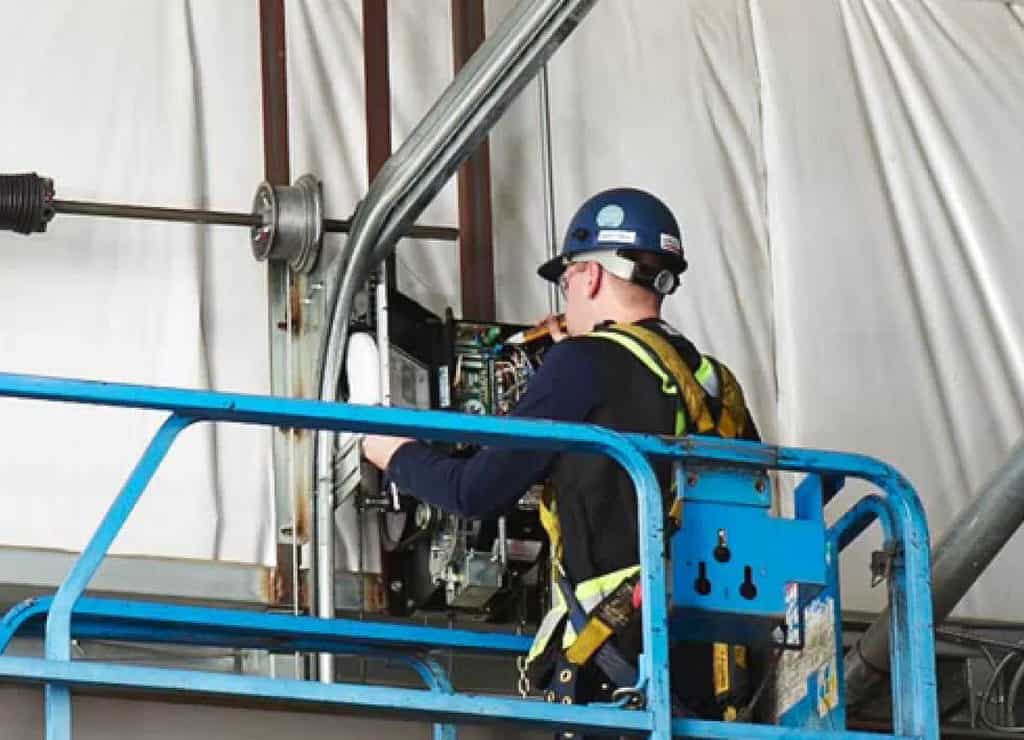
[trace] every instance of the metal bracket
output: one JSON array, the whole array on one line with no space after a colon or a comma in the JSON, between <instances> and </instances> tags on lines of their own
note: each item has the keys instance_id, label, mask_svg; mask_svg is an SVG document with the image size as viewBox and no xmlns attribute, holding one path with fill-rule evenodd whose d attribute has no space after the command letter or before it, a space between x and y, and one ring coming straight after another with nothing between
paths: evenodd
<instances>
[{"instance_id":1,"label":"metal bracket","mask_svg":"<svg viewBox=\"0 0 1024 740\"><path fill-rule=\"evenodd\" d=\"M884 581L888 580L891 574L893 563L897 555L896 543L888 542L882 550L872 551L870 567L872 577L870 585L872 589Z\"/></svg>"}]
</instances>

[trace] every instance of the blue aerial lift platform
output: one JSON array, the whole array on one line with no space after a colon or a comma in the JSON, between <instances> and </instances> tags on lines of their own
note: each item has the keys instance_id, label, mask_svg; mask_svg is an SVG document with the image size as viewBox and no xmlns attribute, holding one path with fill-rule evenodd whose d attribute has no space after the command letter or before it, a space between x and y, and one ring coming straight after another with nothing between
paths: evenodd
<instances>
[{"instance_id":1,"label":"blue aerial lift platform","mask_svg":"<svg viewBox=\"0 0 1024 740\"><path fill-rule=\"evenodd\" d=\"M0 374L0 396L158 410L169 413L56 594L15 606L0 623L0 653L16 634L43 634L43 658L0 656L0 680L45 684L46 740L71 740L71 690L99 688L312 703L435 723L435 737L454 737L457 723L518 723L524 726L664 738L938 738L928 530L920 503L911 485L888 465L862 456L696 437L669 438L619 433L589 425L362 406L283 398ZM582 451L607 455L623 466L637 488L643 608L639 680L628 705L564 705L525 699L456 693L431 651L439 648L508 655L525 652L529 641L521 636L339 619L335 620L83 597L88 584L179 433L194 423L208 421L387 434L525 448ZM776 726L671 718L668 664L670 639L761 641L781 623L789 655L806 656ZM423 678L427 690L289 680L71 660L71 639L78 637L388 656L408 663ZM840 552L877 518L886 538L882 553L889 591L894 736L849 732L845 727L838 560ZM666 567L662 494L647 457L676 460L683 501L681 527L671 542L671 566ZM771 516L767 470L806 472L795 494L793 519ZM849 477L865 480L880 490L856 503L829 528L822 511Z\"/></svg>"}]
</instances>

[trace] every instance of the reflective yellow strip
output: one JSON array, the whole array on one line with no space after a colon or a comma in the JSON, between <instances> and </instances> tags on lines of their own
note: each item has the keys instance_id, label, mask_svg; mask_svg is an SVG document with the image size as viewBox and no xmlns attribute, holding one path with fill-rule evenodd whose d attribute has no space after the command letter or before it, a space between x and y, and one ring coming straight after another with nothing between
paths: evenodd
<instances>
[{"instance_id":1,"label":"reflective yellow strip","mask_svg":"<svg viewBox=\"0 0 1024 740\"><path fill-rule=\"evenodd\" d=\"M581 582L575 589L577 599L584 611L589 613L608 594L614 591L623 581L639 572L639 566L635 565ZM563 634L562 647L566 648L570 647L576 639L576 633L573 629L571 623L567 622ZM562 602L560 589L556 588L555 592L558 597L558 602L564 609L564 602Z\"/></svg>"},{"instance_id":2,"label":"reflective yellow strip","mask_svg":"<svg viewBox=\"0 0 1024 740\"><path fill-rule=\"evenodd\" d=\"M567 610L564 605L553 607L544 617L538 630L527 656L527 663L531 662L541 654L542 654L551 638L558 626L567 614Z\"/></svg>"},{"instance_id":3,"label":"reflective yellow strip","mask_svg":"<svg viewBox=\"0 0 1024 740\"><path fill-rule=\"evenodd\" d=\"M565 656L572 664L584 665L593 655L613 634L613 629L597 618L591 618L573 643L566 651Z\"/></svg>"},{"instance_id":4,"label":"reflective yellow strip","mask_svg":"<svg viewBox=\"0 0 1024 740\"><path fill-rule=\"evenodd\" d=\"M602 598L619 586L622 582L636 573L640 570L639 566L635 565L583 581L575 589L576 596L586 610L597 604L586 605L586 601L591 601L595 596Z\"/></svg>"},{"instance_id":5,"label":"reflective yellow strip","mask_svg":"<svg viewBox=\"0 0 1024 740\"><path fill-rule=\"evenodd\" d=\"M713 366L707 357L702 356L702 360L700 365L694 375L697 381L703 386L711 376L714 370Z\"/></svg>"}]
</instances>

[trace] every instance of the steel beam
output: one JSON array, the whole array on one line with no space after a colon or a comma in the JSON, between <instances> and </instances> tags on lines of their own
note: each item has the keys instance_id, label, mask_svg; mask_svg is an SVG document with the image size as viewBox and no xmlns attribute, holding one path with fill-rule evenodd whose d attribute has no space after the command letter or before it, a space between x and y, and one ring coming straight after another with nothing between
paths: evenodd
<instances>
[{"instance_id":1,"label":"steel beam","mask_svg":"<svg viewBox=\"0 0 1024 740\"><path fill-rule=\"evenodd\" d=\"M461 300L462 314L480 320L495 320L492 199L488 137L484 137L458 170L457 185ZM454 72L458 72L482 44L485 38L485 18L483 0L451 0Z\"/></svg>"}]
</instances>

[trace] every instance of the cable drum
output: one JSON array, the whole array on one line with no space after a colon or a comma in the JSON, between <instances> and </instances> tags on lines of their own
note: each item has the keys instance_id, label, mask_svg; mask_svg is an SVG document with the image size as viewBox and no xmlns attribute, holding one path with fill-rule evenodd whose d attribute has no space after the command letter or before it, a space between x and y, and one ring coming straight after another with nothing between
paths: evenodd
<instances>
[{"instance_id":1,"label":"cable drum","mask_svg":"<svg viewBox=\"0 0 1024 740\"><path fill-rule=\"evenodd\" d=\"M35 172L22 174L0 175L0 230L7 230L25 234L44 232L48 223L53 217L55 212L52 204L54 193L53 179L38 176Z\"/></svg>"}]
</instances>

